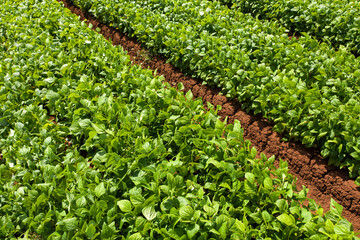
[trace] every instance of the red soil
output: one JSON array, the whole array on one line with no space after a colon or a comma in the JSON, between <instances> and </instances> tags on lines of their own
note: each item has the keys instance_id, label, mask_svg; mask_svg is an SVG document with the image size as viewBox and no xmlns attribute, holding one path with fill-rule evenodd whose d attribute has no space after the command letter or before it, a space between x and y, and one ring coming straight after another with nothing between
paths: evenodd
<instances>
[{"instance_id":1,"label":"red soil","mask_svg":"<svg viewBox=\"0 0 360 240\"><path fill-rule=\"evenodd\" d=\"M252 142L252 144L258 151L258 153L263 152L269 157L275 155L276 159L282 159L287 161L289 165L289 172L293 174L297 179L297 186L299 190L303 184L309 189L308 197L313 199L324 208L325 211L329 210L330 204L330 199L333 198L344 207L343 216L352 223L355 231L360 230L360 188L354 184L354 180L349 178L346 170L341 170L336 167L328 165L326 160L321 157L318 149L306 148L298 142L283 142L281 134L272 131L272 124L267 120L258 115L252 113L248 113L240 108L240 104L236 100L231 100L220 94L220 89L202 85L201 81L184 75L181 71L170 64L166 63L166 59L161 56L155 56L147 57L148 51L139 44L136 40L131 38L115 29L99 22L96 18L75 6L68 0L59 0L64 3L65 7L69 9L83 20L87 19L87 24L92 23L93 29L100 28L100 33L107 39L111 39L113 45L121 45L127 52L134 64L141 64L143 68L149 68L153 70L157 70L156 74L164 76L165 80L174 86L181 82L185 87L184 92L191 90L195 98L203 98L204 105L209 102L216 106L221 104L222 108L218 113L223 119L227 116L230 124L236 119L240 121L244 131L244 137Z\"/></svg>"}]
</instances>

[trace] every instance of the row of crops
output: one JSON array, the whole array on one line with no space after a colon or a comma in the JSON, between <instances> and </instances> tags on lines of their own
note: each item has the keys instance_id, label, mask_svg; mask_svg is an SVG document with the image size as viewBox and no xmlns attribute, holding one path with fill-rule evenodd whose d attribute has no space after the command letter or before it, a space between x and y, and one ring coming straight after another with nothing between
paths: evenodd
<instances>
[{"instance_id":1,"label":"row of crops","mask_svg":"<svg viewBox=\"0 0 360 240\"><path fill-rule=\"evenodd\" d=\"M278 20L281 24L294 33L306 33L315 37L321 41L325 41L337 49L341 45L347 46L351 52L359 55L360 51L360 8L359 1L355 0L279 0L219 0L223 3L229 4L233 8L246 13L249 13L262 19L267 19Z\"/></svg>"},{"instance_id":2,"label":"row of crops","mask_svg":"<svg viewBox=\"0 0 360 240\"><path fill-rule=\"evenodd\" d=\"M286 138L300 141L308 147L312 146L320 148L322 156L329 159L329 163L348 168L352 177L359 176L360 168L360 98L360 61L345 46L340 46L338 50L307 35L298 39L288 37L287 30L276 22L259 20L248 14L244 14L236 8L230 8L217 1L187 0L178 0L174 1L162 0L130 1L126 0L74 0L75 4L90 12L103 21L134 36L155 52L163 54L176 66L209 84L220 87L228 97L237 98L245 109L260 113L275 123L274 130L285 133Z\"/></svg>"},{"instance_id":3,"label":"row of crops","mask_svg":"<svg viewBox=\"0 0 360 240\"><path fill-rule=\"evenodd\" d=\"M151 72L131 63L130 59L120 47L114 47L100 35L93 31L55 0L3 0L0 9L0 146L1 151L0 168L0 239L252 239L326 239L330 237L340 239L356 239L350 223L341 216L342 207L332 200L331 210L326 213L311 199L305 204L307 189L296 191L294 177L287 172L287 163L281 161L277 169L274 165L275 157L256 159L256 151L243 137L240 122L227 125L218 119L215 109L205 112L200 100L193 101L191 91L184 96L177 90L162 82L162 78L153 76Z\"/></svg>"}]
</instances>

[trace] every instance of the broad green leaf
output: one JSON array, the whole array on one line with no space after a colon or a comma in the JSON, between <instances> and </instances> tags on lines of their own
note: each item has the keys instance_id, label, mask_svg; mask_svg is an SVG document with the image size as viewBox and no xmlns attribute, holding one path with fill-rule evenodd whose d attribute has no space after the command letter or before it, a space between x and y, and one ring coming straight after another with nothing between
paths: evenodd
<instances>
[{"instance_id":1,"label":"broad green leaf","mask_svg":"<svg viewBox=\"0 0 360 240\"><path fill-rule=\"evenodd\" d=\"M108 225L104 222L102 226L101 233L101 235L100 235L102 239L108 239L112 237L114 233L113 229Z\"/></svg>"},{"instance_id":2,"label":"broad green leaf","mask_svg":"<svg viewBox=\"0 0 360 240\"><path fill-rule=\"evenodd\" d=\"M241 133L241 129L242 131L241 127L241 123L236 119L234 122L234 123L233 131L240 133Z\"/></svg>"},{"instance_id":3,"label":"broad green leaf","mask_svg":"<svg viewBox=\"0 0 360 240\"><path fill-rule=\"evenodd\" d=\"M186 94L187 95L185 95L187 100L192 100L193 99L193 95L190 89Z\"/></svg>"},{"instance_id":4,"label":"broad green leaf","mask_svg":"<svg viewBox=\"0 0 360 240\"><path fill-rule=\"evenodd\" d=\"M295 220L293 216L289 216L288 214L284 213L280 215L277 218L278 220L284 224L286 224L288 226L293 226L295 224Z\"/></svg>"},{"instance_id":5,"label":"broad green leaf","mask_svg":"<svg viewBox=\"0 0 360 240\"><path fill-rule=\"evenodd\" d=\"M267 189L273 189L273 183L271 179L271 178L268 177L264 179L264 187Z\"/></svg>"},{"instance_id":6,"label":"broad green leaf","mask_svg":"<svg viewBox=\"0 0 360 240\"><path fill-rule=\"evenodd\" d=\"M98 198L105 194L106 192L105 186L103 182L101 182L95 189L95 191L94 189L95 194Z\"/></svg>"},{"instance_id":7,"label":"broad green leaf","mask_svg":"<svg viewBox=\"0 0 360 240\"><path fill-rule=\"evenodd\" d=\"M272 219L270 214L265 210L263 211L262 212L262 217L264 221L270 223Z\"/></svg>"},{"instance_id":8,"label":"broad green leaf","mask_svg":"<svg viewBox=\"0 0 360 240\"><path fill-rule=\"evenodd\" d=\"M331 202L330 204L333 209L336 209L337 213L340 215L342 214L343 208L340 204L338 204L335 200L331 198Z\"/></svg>"},{"instance_id":9,"label":"broad green leaf","mask_svg":"<svg viewBox=\"0 0 360 240\"><path fill-rule=\"evenodd\" d=\"M250 213L249 215L257 224L261 224L262 222L262 216L260 212L256 212L254 213Z\"/></svg>"},{"instance_id":10,"label":"broad green leaf","mask_svg":"<svg viewBox=\"0 0 360 240\"><path fill-rule=\"evenodd\" d=\"M251 173L247 172L246 174L245 172L245 177L252 185L254 183L255 179L255 175Z\"/></svg>"},{"instance_id":11,"label":"broad green leaf","mask_svg":"<svg viewBox=\"0 0 360 240\"><path fill-rule=\"evenodd\" d=\"M256 189L255 184L252 184L248 181L246 181L244 186L245 190L246 193L249 194L256 194L256 193L257 187Z\"/></svg>"},{"instance_id":12,"label":"broad green leaf","mask_svg":"<svg viewBox=\"0 0 360 240\"><path fill-rule=\"evenodd\" d=\"M133 205L138 206L136 205L141 205L145 200L143 196L142 197L141 189L139 188L135 188L130 190L130 200Z\"/></svg>"},{"instance_id":13,"label":"broad green leaf","mask_svg":"<svg viewBox=\"0 0 360 240\"><path fill-rule=\"evenodd\" d=\"M187 198L180 196L177 198L180 204L180 206L186 206L191 204L191 203Z\"/></svg>"},{"instance_id":14,"label":"broad green leaf","mask_svg":"<svg viewBox=\"0 0 360 240\"><path fill-rule=\"evenodd\" d=\"M360 177L357 177L354 182L357 186L360 186Z\"/></svg>"},{"instance_id":15,"label":"broad green leaf","mask_svg":"<svg viewBox=\"0 0 360 240\"><path fill-rule=\"evenodd\" d=\"M328 233L333 233L334 231L334 224L330 221L332 220L328 219L325 221L325 226Z\"/></svg>"},{"instance_id":16,"label":"broad green leaf","mask_svg":"<svg viewBox=\"0 0 360 240\"><path fill-rule=\"evenodd\" d=\"M338 224L334 226L334 230L335 234L337 234L341 236L349 236L350 234L350 228L349 230L346 226Z\"/></svg>"},{"instance_id":17,"label":"broad green leaf","mask_svg":"<svg viewBox=\"0 0 360 240\"><path fill-rule=\"evenodd\" d=\"M218 231L220 235L220 236L222 239L226 239L227 235L228 228L227 223L228 222L224 222L221 226Z\"/></svg>"},{"instance_id":18,"label":"broad green leaf","mask_svg":"<svg viewBox=\"0 0 360 240\"><path fill-rule=\"evenodd\" d=\"M86 204L86 200L85 196L83 196L79 198L76 200L76 206L80 208L85 206Z\"/></svg>"},{"instance_id":19,"label":"broad green leaf","mask_svg":"<svg viewBox=\"0 0 360 240\"><path fill-rule=\"evenodd\" d=\"M121 211L126 212L131 212L132 208L132 205L130 201L128 200L121 200L117 202L117 204L119 207Z\"/></svg>"},{"instance_id":20,"label":"broad green leaf","mask_svg":"<svg viewBox=\"0 0 360 240\"><path fill-rule=\"evenodd\" d=\"M194 213L194 211L192 207L187 205L180 207L179 212L180 217L185 220L187 220L191 219Z\"/></svg>"},{"instance_id":21,"label":"broad green leaf","mask_svg":"<svg viewBox=\"0 0 360 240\"><path fill-rule=\"evenodd\" d=\"M243 224L245 223L243 223L237 219L236 219L233 227L238 231L242 233L245 233L246 231L246 226Z\"/></svg>"},{"instance_id":22,"label":"broad green leaf","mask_svg":"<svg viewBox=\"0 0 360 240\"><path fill-rule=\"evenodd\" d=\"M298 115L297 111L293 110L290 110L286 113L292 118L298 117L296 116Z\"/></svg>"},{"instance_id":23,"label":"broad green leaf","mask_svg":"<svg viewBox=\"0 0 360 240\"><path fill-rule=\"evenodd\" d=\"M139 240L143 239L142 235L139 233L135 233L131 235L130 235L128 239L131 240Z\"/></svg>"},{"instance_id":24,"label":"broad green leaf","mask_svg":"<svg viewBox=\"0 0 360 240\"><path fill-rule=\"evenodd\" d=\"M17 130L21 130L24 126L24 124L20 122L16 122L18 123L15 123L15 127Z\"/></svg>"},{"instance_id":25,"label":"broad green leaf","mask_svg":"<svg viewBox=\"0 0 360 240\"><path fill-rule=\"evenodd\" d=\"M142 213L145 218L149 221L154 220L152 219L156 218L156 214L157 216L155 209L153 205L150 205L142 209Z\"/></svg>"},{"instance_id":26,"label":"broad green leaf","mask_svg":"<svg viewBox=\"0 0 360 240\"><path fill-rule=\"evenodd\" d=\"M78 225L78 221L76 217L72 217L74 218L70 218L62 220L61 222L64 226L66 231L73 231L77 229Z\"/></svg>"},{"instance_id":27,"label":"broad green leaf","mask_svg":"<svg viewBox=\"0 0 360 240\"><path fill-rule=\"evenodd\" d=\"M78 121L78 123L81 129L84 129L91 126L91 122L90 119L85 119Z\"/></svg>"},{"instance_id":28,"label":"broad green leaf","mask_svg":"<svg viewBox=\"0 0 360 240\"><path fill-rule=\"evenodd\" d=\"M90 239L92 239L94 236L96 232L96 229L94 225L92 224L91 224L87 227L86 232L86 236Z\"/></svg>"},{"instance_id":29,"label":"broad green leaf","mask_svg":"<svg viewBox=\"0 0 360 240\"><path fill-rule=\"evenodd\" d=\"M186 228L187 235L189 238L190 239L191 239L199 232L200 228L201 227L197 224L189 224Z\"/></svg>"},{"instance_id":30,"label":"broad green leaf","mask_svg":"<svg viewBox=\"0 0 360 240\"><path fill-rule=\"evenodd\" d=\"M182 82L181 82L177 84L177 86L180 91L184 89L185 88Z\"/></svg>"},{"instance_id":31,"label":"broad green leaf","mask_svg":"<svg viewBox=\"0 0 360 240\"><path fill-rule=\"evenodd\" d=\"M276 205L280 210L284 210L285 209L287 205L286 206L286 201L283 199L279 199L275 202Z\"/></svg>"},{"instance_id":32,"label":"broad green leaf","mask_svg":"<svg viewBox=\"0 0 360 240\"><path fill-rule=\"evenodd\" d=\"M211 217L212 217L217 213L216 209L213 208L207 205L204 205L203 208L207 214Z\"/></svg>"},{"instance_id":33,"label":"broad green leaf","mask_svg":"<svg viewBox=\"0 0 360 240\"><path fill-rule=\"evenodd\" d=\"M96 130L94 131L98 134L101 134L106 132L106 128L104 124L93 124L92 122L91 126Z\"/></svg>"},{"instance_id":34,"label":"broad green leaf","mask_svg":"<svg viewBox=\"0 0 360 240\"><path fill-rule=\"evenodd\" d=\"M146 223L147 223L146 219L145 219L142 217L137 217L135 221L135 227L140 231L142 231Z\"/></svg>"}]
</instances>

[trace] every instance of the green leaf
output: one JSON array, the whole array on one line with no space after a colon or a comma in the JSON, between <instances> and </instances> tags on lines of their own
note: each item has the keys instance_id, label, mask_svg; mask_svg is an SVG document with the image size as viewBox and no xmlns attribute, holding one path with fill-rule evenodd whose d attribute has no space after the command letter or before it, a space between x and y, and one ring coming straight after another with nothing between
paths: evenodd
<instances>
[{"instance_id":1,"label":"green leaf","mask_svg":"<svg viewBox=\"0 0 360 240\"><path fill-rule=\"evenodd\" d=\"M185 88L182 82L180 82L179 84L178 82L177 88L178 86L178 90L180 90L180 91L184 89Z\"/></svg>"},{"instance_id":2,"label":"green leaf","mask_svg":"<svg viewBox=\"0 0 360 240\"><path fill-rule=\"evenodd\" d=\"M143 239L142 235L139 233L135 233L131 235L130 235L128 239L131 240L139 240Z\"/></svg>"},{"instance_id":3,"label":"green leaf","mask_svg":"<svg viewBox=\"0 0 360 240\"><path fill-rule=\"evenodd\" d=\"M360 69L356 69L358 70L355 70L353 75L355 76L353 77L360 77Z\"/></svg>"},{"instance_id":4,"label":"green leaf","mask_svg":"<svg viewBox=\"0 0 360 240\"><path fill-rule=\"evenodd\" d=\"M222 121L218 119L216 120L215 129L220 129L221 130L225 127L225 123Z\"/></svg>"},{"instance_id":5,"label":"green leaf","mask_svg":"<svg viewBox=\"0 0 360 240\"><path fill-rule=\"evenodd\" d=\"M105 186L103 182L102 182L95 188L94 192L95 190L95 195L99 198L106 193L106 191Z\"/></svg>"},{"instance_id":6,"label":"green leaf","mask_svg":"<svg viewBox=\"0 0 360 240\"><path fill-rule=\"evenodd\" d=\"M85 196L83 196L79 198L76 200L76 206L80 208L84 207L86 204L86 200Z\"/></svg>"},{"instance_id":7,"label":"green leaf","mask_svg":"<svg viewBox=\"0 0 360 240\"><path fill-rule=\"evenodd\" d=\"M90 126L91 126L91 122L90 119L84 119L79 121L78 122L78 123L81 129L85 129Z\"/></svg>"},{"instance_id":8,"label":"green leaf","mask_svg":"<svg viewBox=\"0 0 360 240\"><path fill-rule=\"evenodd\" d=\"M357 177L354 182L357 186L360 186L360 177Z\"/></svg>"},{"instance_id":9,"label":"green leaf","mask_svg":"<svg viewBox=\"0 0 360 240\"><path fill-rule=\"evenodd\" d=\"M185 96L188 101L193 99L193 95L190 89L186 94Z\"/></svg>"},{"instance_id":10,"label":"green leaf","mask_svg":"<svg viewBox=\"0 0 360 240\"><path fill-rule=\"evenodd\" d=\"M228 227L227 226L227 222L224 222L221 227L220 227L218 231L220 235L220 236L222 239L226 239Z\"/></svg>"},{"instance_id":11,"label":"green leaf","mask_svg":"<svg viewBox=\"0 0 360 240\"><path fill-rule=\"evenodd\" d=\"M189 224L186 228L187 235L190 239L194 237L199 231L200 230L200 226L197 224Z\"/></svg>"},{"instance_id":12,"label":"green leaf","mask_svg":"<svg viewBox=\"0 0 360 240\"><path fill-rule=\"evenodd\" d=\"M137 217L135 221L135 227L140 231L142 231L146 223L147 223L146 219L145 219L142 217Z\"/></svg>"},{"instance_id":13,"label":"green leaf","mask_svg":"<svg viewBox=\"0 0 360 240\"><path fill-rule=\"evenodd\" d=\"M260 212L255 212L257 213L250 213L249 215L257 224L261 224L262 222L262 217Z\"/></svg>"},{"instance_id":14,"label":"green leaf","mask_svg":"<svg viewBox=\"0 0 360 240\"><path fill-rule=\"evenodd\" d=\"M156 219L156 214L157 216L155 209L153 205L150 205L142 209L142 213L147 220L150 221L154 219L155 217Z\"/></svg>"},{"instance_id":15,"label":"green leaf","mask_svg":"<svg viewBox=\"0 0 360 240\"><path fill-rule=\"evenodd\" d=\"M71 218L65 219L60 222L62 226L63 225L64 226L66 231L72 231L77 229L78 225L78 221L76 217Z\"/></svg>"},{"instance_id":16,"label":"green leaf","mask_svg":"<svg viewBox=\"0 0 360 240\"><path fill-rule=\"evenodd\" d=\"M296 116L298 115L297 111L293 110L290 110L286 113L292 118L298 117Z\"/></svg>"},{"instance_id":17,"label":"green leaf","mask_svg":"<svg viewBox=\"0 0 360 240\"><path fill-rule=\"evenodd\" d=\"M94 236L96 232L96 229L94 225L92 224L91 224L87 227L86 232L86 236L90 239L92 239Z\"/></svg>"},{"instance_id":18,"label":"green leaf","mask_svg":"<svg viewBox=\"0 0 360 240\"><path fill-rule=\"evenodd\" d=\"M24 124L20 122L16 122L18 123L15 123L15 129L20 130L24 127Z\"/></svg>"},{"instance_id":19,"label":"green leaf","mask_svg":"<svg viewBox=\"0 0 360 240\"><path fill-rule=\"evenodd\" d=\"M128 200L121 200L117 202L117 204L119 207L121 211L126 212L131 212L132 208L132 205L130 201Z\"/></svg>"},{"instance_id":20,"label":"green leaf","mask_svg":"<svg viewBox=\"0 0 360 240\"><path fill-rule=\"evenodd\" d=\"M272 219L270 214L265 210L262 212L262 217L264 221L270 223Z\"/></svg>"},{"instance_id":21,"label":"green leaf","mask_svg":"<svg viewBox=\"0 0 360 240\"><path fill-rule=\"evenodd\" d=\"M284 224L286 224L288 226L293 226L295 224L295 220L293 216L289 216L288 214L284 213L277 217L278 220Z\"/></svg>"},{"instance_id":22,"label":"green leaf","mask_svg":"<svg viewBox=\"0 0 360 240\"><path fill-rule=\"evenodd\" d=\"M255 147L251 148L251 157L254 158L256 157L257 153L257 151Z\"/></svg>"},{"instance_id":23,"label":"green leaf","mask_svg":"<svg viewBox=\"0 0 360 240\"><path fill-rule=\"evenodd\" d=\"M217 213L215 209L207 205L204 205L203 208L207 214L211 217L212 217Z\"/></svg>"},{"instance_id":24,"label":"green leaf","mask_svg":"<svg viewBox=\"0 0 360 240\"><path fill-rule=\"evenodd\" d=\"M106 132L106 128L104 124L91 124L91 125L94 129L97 134L102 134Z\"/></svg>"},{"instance_id":25,"label":"green leaf","mask_svg":"<svg viewBox=\"0 0 360 240\"><path fill-rule=\"evenodd\" d=\"M112 237L114 233L113 229L104 222L102 226L101 235L100 235L102 239L108 239Z\"/></svg>"},{"instance_id":26,"label":"green leaf","mask_svg":"<svg viewBox=\"0 0 360 240\"><path fill-rule=\"evenodd\" d=\"M331 198L331 202L330 204L331 208L336 209L337 213L340 215L342 214L343 208L340 204L338 204L335 200Z\"/></svg>"},{"instance_id":27,"label":"green leaf","mask_svg":"<svg viewBox=\"0 0 360 240\"><path fill-rule=\"evenodd\" d=\"M235 223L233 227L239 232L244 233L246 232L246 227L243 222L242 222L237 219L236 218Z\"/></svg>"},{"instance_id":28,"label":"green leaf","mask_svg":"<svg viewBox=\"0 0 360 240\"><path fill-rule=\"evenodd\" d=\"M245 173L245 177L252 185L254 183L255 179L255 175L249 172L247 172Z\"/></svg>"},{"instance_id":29,"label":"green leaf","mask_svg":"<svg viewBox=\"0 0 360 240\"><path fill-rule=\"evenodd\" d=\"M181 207L180 206L179 213L180 217L185 220L187 220L191 219L194 213L194 212L191 206L186 205Z\"/></svg>"},{"instance_id":30,"label":"green leaf","mask_svg":"<svg viewBox=\"0 0 360 240\"><path fill-rule=\"evenodd\" d=\"M286 206L286 201L283 199L278 199L278 201L277 199L275 203L276 205L280 210L284 210L285 209L287 205Z\"/></svg>"},{"instance_id":31,"label":"green leaf","mask_svg":"<svg viewBox=\"0 0 360 240\"><path fill-rule=\"evenodd\" d=\"M328 219L325 221L325 226L328 233L333 233L334 231L334 224L330 221L332 220Z\"/></svg>"},{"instance_id":32,"label":"green leaf","mask_svg":"<svg viewBox=\"0 0 360 240\"><path fill-rule=\"evenodd\" d=\"M233 132L234 131L240 133L241 133L241 129L242 131L241 126L241 125L240 121L236 119L234 122Z\"/></svg>"},{"instance_id":33,"label":"green leaf","mask_svg":"<svg viewBox=\"0 0 360 240\"><path fill-rule=\"evenodd\" d=\"M269 189L273 189L273 183L271 179L271 178L268 177L264 179L264 186L265 188L271 190Z\"/></svg>"},{"instance_id":34,"label":"green leaf","mask_svg":"<svg viewBox=\"0 0 360 240\"><path fill-rule=\"evenodd\" d=\"M338 224L336 226L335 224L334 230L335 234L337 234L341 236L349 236L350 234L350 228L349 230L346 226Z\"/></svg>"},{"instance_id":35,"label":"green leaf","mask_svg":"<svg viewBox=\"0 0 360 240\"><path fill-rule=\"evenodd\" d=\"M133 205L137 206L142 204L145 200L143 196L142 197L141 189L139 188L134 188L129 191L130 195L130 200Z\"/></svg>"}]
</instances>

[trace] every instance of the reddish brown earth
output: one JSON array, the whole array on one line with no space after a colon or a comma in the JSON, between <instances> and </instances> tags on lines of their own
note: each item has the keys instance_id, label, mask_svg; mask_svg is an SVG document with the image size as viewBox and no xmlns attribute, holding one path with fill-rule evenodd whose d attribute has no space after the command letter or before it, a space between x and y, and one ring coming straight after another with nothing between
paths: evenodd
<instances>
[{"instance_id":1,"label":"reddish brown earth","mask_svg":"<svg viewBox=\"0 0 360 240\"><path fill-rule=\"evenodd\" d=\"M81 21L87 19L87 23L93 24L93 29L100 28L100 33L107 39L111 39L113 45L120 45L127 51L130 56L133 63L141 64L143 68L149 68L153 70L157 70L156 74L164 76L165 80L174 86L181 82L185 87L184 91L191 90L195 98L201 97L206 107L206 102L210 102L214 105L221 105L222 109L218 113L223 119L227 116L230 124L236 119L240 121L244 130L244 137L252 142L253 146L257 148L258 152L264 152L268 157L275 155L276 159L282 159L287 161L289 165L289 172L297 177L297 186L299 190L303 184L309 189L308 197L313 199L324 208L325 211L329 210L330 204L330 199L333 198L344 207L343 216L353 223L354 230L360 230L360 188L354 184L354 181L349 178L346 170L340 170L336 167L327 165L327 161L321 157L318 150L305 147L299 143L281 141L282 135L272 131L272 124L261 116L248 113L240 108L240 104L235 100L231 100L220 94L220 89L202 85L201 81L184 75L182 72L170 64L166 63L166 59L160 56L153 56L135 40L113 28L101 23L94 17L75 6L68 0L61 0L66 7L79 16Z\"/></svg>"}]
</instances>

